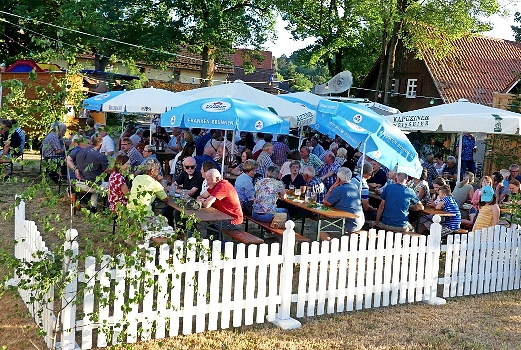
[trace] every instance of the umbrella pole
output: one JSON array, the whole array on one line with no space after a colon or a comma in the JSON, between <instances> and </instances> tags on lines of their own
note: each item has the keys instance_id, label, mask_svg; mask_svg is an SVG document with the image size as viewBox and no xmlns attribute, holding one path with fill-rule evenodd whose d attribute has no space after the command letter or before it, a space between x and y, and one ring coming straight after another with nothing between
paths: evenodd
<instances>
[{"instance_id":1,"label":"umbrella pole","mask_svg":"<svg viewBox=\"0 0 521 350\"><path fill-rule=\"evenodd\" d=\"M303 127L302 125L299 129L299 150L302 145L303 135Z\"/></svg>"},{"instance_id":2,"label":"umbrella pole","mask_svg":"<svg viewBox=\"0 0 521 350\"><path fill-rule=\"evenodd\" d=\"M361 196L362 188L363 170L363 168L365 160L366 154L365 156L366 148L366 144L370 136L370 134L368 134L363 144L362 158L360 172L360 184L359 191Z\"/></svg>"},{"instance_id":3,"label":"umbrella pole","mask_svg":"<svg viewBox=\"0 0 521 350\"><path fill-rule=\"evenodd\" d=\"M225 140L222 144L223 145L222 156L221 173L221 178L224 179L224 167L226 155L226 142ZM226 138L224 139L226 140Z\"/></svg>"},{"instance_id":4,"label":"umbrella pole","mask_svg":"<svg viewBox=\"0 0 521 350\"><path fill-rule=\"evenodd\" d=\"M458 158L457 171L457 175L456 186L458 186L460 182L460 180L461 174L460 176L461 170L461 163L462 145L462 139L463 133L460 133L459 138L459 140L458 145L459 143L458 152Z\"/></svg>"},{"instance_id":5,"label":"umbrella pole","mask_svg":"<svg viewBox=\"0 0 521 350\"><path fill-rule=\"evenodd\" d=\"M150 125L149 129L150 131L149 140L149 144L152 145L152 129L153 115L150 115L151 119L150 120Z\"/></svg>"}]
</instances>

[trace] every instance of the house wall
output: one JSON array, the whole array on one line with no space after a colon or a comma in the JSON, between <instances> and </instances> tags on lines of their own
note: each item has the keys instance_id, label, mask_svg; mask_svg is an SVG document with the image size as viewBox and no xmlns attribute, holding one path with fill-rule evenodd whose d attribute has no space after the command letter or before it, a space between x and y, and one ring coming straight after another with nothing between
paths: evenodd
<instances>
[{"instance_id":1,"label":"house wall","mask_svg":"<svg viewBox=\"0 0 521 350\"><path fill-rule=\"evenodd\" d=\"M404 112L432 106L442 104L443 102L429 73L424 61L415 58L413 53L407 53L401 44L399 44L396 51L396 60L393 78L395 79L395 92L390 94L388 105ZM384 100L383 91L378 98L379 93L375 91L377 83L379 60L373 69L366 79L362 86L363 90L360 90L356 97L361 97L368 98L376 102L383 103ZM416 97L412 98L406 97L408 79L417 79ZM434 103L430 103L434 97Z\"/></svg>"}]
</instances>

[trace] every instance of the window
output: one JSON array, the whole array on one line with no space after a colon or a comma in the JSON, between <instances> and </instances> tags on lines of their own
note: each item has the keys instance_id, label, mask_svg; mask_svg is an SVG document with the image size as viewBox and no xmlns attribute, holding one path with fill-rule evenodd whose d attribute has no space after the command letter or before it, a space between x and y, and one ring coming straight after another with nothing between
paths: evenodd
<instances>
[{"instance_id":1,"label":"window","mask_svg":"<svg viewBox=\"0 0 521 350\"><path fill-rule=\"evenodd\" d=\"M406 98L416 98L417 80L418 79L408 79L407 81Z\"/></svg>"},{"instance_id":2,"label":"window","mask_svg":"<svg viewBox=\"0 0 521 350\"><path fill-rule=\"evenodd\" d=\"M398 92L399 86L399 79L393 78L391 81L390 91L391 97L398 96L399 94L399 90Z\"/></svg>"}]
</instances>

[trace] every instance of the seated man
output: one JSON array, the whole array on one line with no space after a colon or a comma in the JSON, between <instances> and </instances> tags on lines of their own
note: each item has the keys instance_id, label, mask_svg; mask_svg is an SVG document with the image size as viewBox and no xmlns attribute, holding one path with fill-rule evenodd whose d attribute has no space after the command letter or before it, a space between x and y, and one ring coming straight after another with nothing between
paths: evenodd
<instances>
[{"instance_id":1,"label":"seated man","mask_svg":"<svg viewBox=\"0 0 521 350\"><path fill-rule=\"evenodd\" d=\"M211 206L220 211L229 215L233 218L230 222L223 222L222 227L226 230L239 230L243 221L243 213L238 195L234 187L227 180L221 179L221 173L216 169L209 169L205 175L208 185L207 191L197 198L205 209ZM206 229L207 225L201 224L201 237L205 238L207 236Z\"/></svg>"},{"instance_id":2,"label":"seated man","mask_svg":"<svg viewBox=\"0 0 521 350\"><path fill-rule=\"evenodd\" d=\"M0 152L0 155L2 158L7 160L13 156L17 156L21 155L20 150L22 146L22 140L19 133L15 132L12 128L12 124L11 120L3 119L0 122L0 140L3 148ZM4 174L4 178L9 178L11 174L10 173L11 167L7 166Z\"/></svg>"},{"instance_id":3,"label":"seated man","mask_svg":"<svg viewBox=\"0 0 521 350\"><path fill-rule=\"evenodd\" d=\"M359 187L351 181L352 172L348 168L340 167L337 173L337 178L335 182L328 191L323 202L325 206L331 207L357 215L359 217L355 219L345 219L345 230L350 233L355 231L359 231L365 223L360 196ZM321 233L321 237L324 238L324 237Z\"/></svg>"},{"instance_id":4,"label":"seated man","mask_svg":"<svg viewBox=\"0 0 521 350\"><path fill-rule=\"evenodd\" d=\"M335 161L335 155L331 152L326 154L325 159L324 158L325 163L317 170L317 174L320 178L324 184L326 188L326 193L332 185L336 182L336 173L340 167Z\"/></svg>"},{"instance_id":5,"label":"seated man","mask_svg":"<svg viewBox=\"0 0 521 350\"><path fill-rule=\"evenodd\" d=\"M382 229L397 232L413 232L414 228L408 221L409 210L414 210L419 211L424 209L423 205L419 200L415 192L406 186L407 174L403 173L397 173L396 178L396 183L386 186L381 195L382 200L378 209L376 219L375 226ZM389 201L388 205L385 204Z\"/></svg>"},{"instance_id":6,"label":"seated man","mask_svg":"<svg viewBox=\"0 0 521 350\"><path fill-rule=\"evenodd\" d=\"M244 162L243 169L243 173L237 177L236 181L234 186L236 190L240 200L242 209L244 214L251 215L252 213L252 208L255 192L255 188L253 184L253 178L255 175L258 167L258 163L251 159L249 159Z\"/></svg>"},{"instance_id":7,"label":"seated man","mask_svg":"<svg viewBox=\"0 0 521 350\"><path fill-rule=\"evenodd\" d=\"M184 190L187 190L187 195L193 198L197 198L201 191L203 180L201 173L195 170L196 166L196 162L194 157L188 157L183 160L183 170L176 180L174 181L173 185L176 186L176 193L180 193ZM165 206L162 210L162 215L167 218L170 226L173 226L173 217L174 209L170 206ZM180 217L177 212L175 218L177 222Z\"/></svg>"},{"instance_id":8,"label":"seated man","mask_svg":"<svg viewBox=\"0 0 521 350\"><path fill-rule=\"evenodd\" d=\"M137 171L139 165L143 164L144 158L142 155L139 151L139 150L134 147L130 138L126 137L122 139L121 145L121 149L120 154L128 155L130 162L131 169L133 172Z\"/></svg>"},{"instance_id":9,"label":"seated man","mask_svg":"<svg viewBox=\"0 0 521 350\"><path fill-rule=\"evenodd\" d=\"M108 183L104 178L109 164L107 156L98 152L102 144L102 137L92 137L92 145L81 149L66 159L68 165L74 172L76 179L77 179L76 186L82 190L91 194L91 207L90 209L93 213L97 211L98 198L100 191L98 186L102 189L108 189Z\"/></svg>"},{"instance_id":10,"label":"seated man","mask_svg":"<svg viewBox=\"0 0 521 350\"><path fill-rule=\"evenodd\" d=\"M219 170L220 172L221 168L220 165L212 158L213 150L211 146L209 146L204 148L204 153L200 156L196 156L195 158L197 166L196 167L196 172L200 172L201 170L202 164L208 161L212 162L214 164L215 168Z\"/></svg>"},{"instance_id":11,"label":"seated man","mask_svg":"<svg viewBox=\"0 0 521 350\"><path fill-rule=\"evenodd\" d=\"M63 140L66 130L66 125L57 121L52 123L52 129L46 136L42 142L41 152L42 154L42 160L47 163L46 174L56 183L58 183L60 177L66 177L67 171L67 167L63 160L65 157L65 145Z\"/></svg>"}]
</instances>

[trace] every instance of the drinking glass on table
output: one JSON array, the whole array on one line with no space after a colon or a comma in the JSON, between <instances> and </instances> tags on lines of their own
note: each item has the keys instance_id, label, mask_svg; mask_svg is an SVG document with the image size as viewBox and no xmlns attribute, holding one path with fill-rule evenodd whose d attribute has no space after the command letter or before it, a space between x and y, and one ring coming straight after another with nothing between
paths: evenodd
<instances>
[{"instance_id":1,"label":"drinking glass on table","mask_svg":"<svg viewBox=\"0 0 521 350\"><path fill-rule=\"evenodd\" d=\"M300 197L301 195L301 190L300 188L296 188L295 187L294 192L295 197Z\"/></svg>"},{"instance_id":2,"label":"drinking glass on table","mask_svg":"<svg viewBox=\"0 0 521 350\"><path fill-rule=\"evenodd\" d=\"M295 194L295 186L293 185L289 185L288 196L294 196Z\"/></svg>"}]
</instances>

